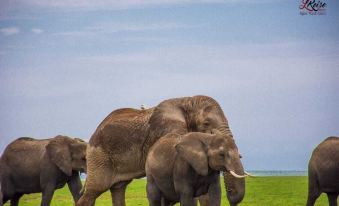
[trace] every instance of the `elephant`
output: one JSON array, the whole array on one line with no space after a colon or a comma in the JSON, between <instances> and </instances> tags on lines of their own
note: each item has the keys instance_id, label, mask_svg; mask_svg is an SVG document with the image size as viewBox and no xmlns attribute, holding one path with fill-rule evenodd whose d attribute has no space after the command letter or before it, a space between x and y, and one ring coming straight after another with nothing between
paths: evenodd
<instances>
[{"instance_id":1,"label":"elephant","mask_svg":"<svg viewBox=\"0 0 339 206\"><path fill-rule=\"evenodd\" d=\"M86 168L86 155L87 143L80 139L76 138L75 139L65 136L59 135L53 138L40 140L28 137L22 137L15 140L7 146L0 160L0 175L1 189L3 197L0 202L3 204L10 200L12 206L17 206L21 197L26 194L42 192L41 206L49 206L55 190L61 188L67 183L75 202L80 198L80 192L82 188L79 172L85 172Z\"/></svg>"},{"instance_id":2,"label":"elephant","mask_svg":"<svg viewBox=\"0 0 339 206\"><path fill-rule=\"evenodd\" d=\"M112 196L112 204L115 206L125 206L125 194L126 186L135 178L145 177L145 164L147 155L150 148L159 138L169 133L185 134L191 132L197 132L210 133L212 129L216 129L224 133L226 139L233 142L233 136L228 124L228 122L219 104L211 97L199 95L199 96L175 98L165 100L155 107L140 109L124 108L113 111L101 122L90 139L87 151L87 177L84 192L76 206L82 206L93 205L98 196L109 189ZM245 193L245 180L235 178L228 172L224 172L224 180L227 186L226 190L228 199L232 206L242 201ZM234 172L240 175L244 175L244 170L240 161L234 163Z\"/></svg>"},{"instance_id":3,"label":"elephant","mask_svg":"<svg viewBox=\"0 0 339 206\"><path fill-rule=\"evenodd\" d=\"M238 150L233 140L226 137L216 130L210 134L198 132L192 132L182 135L170 133L159 139L150 149L147 158L145 168L147 180L147 195L151 206L159 206L163 200L163 206L167 206L172 205L180 201L180 206L190 206L195 205L194 198L202 195L208 193L209 201L209 206L220 206L221 202L220 181L220 171L227 171L233 174L234 166L233 162L240 162L240 158Z\"/></svg>"},{"instance_id":4,"label":"elephant","mask_svg":"<svg viewBox=\"0 0 339 206\"><path fill-rule=\"evenodd\" d=\"M313 206L316 200L322 192L326 193L328 198L329 204L331 206L338 206L337 200L339 193L339 137L329 137L319 144L314 150L310 159L308 167L308 195L307 206Z\"/></svg>"}]
</instances>

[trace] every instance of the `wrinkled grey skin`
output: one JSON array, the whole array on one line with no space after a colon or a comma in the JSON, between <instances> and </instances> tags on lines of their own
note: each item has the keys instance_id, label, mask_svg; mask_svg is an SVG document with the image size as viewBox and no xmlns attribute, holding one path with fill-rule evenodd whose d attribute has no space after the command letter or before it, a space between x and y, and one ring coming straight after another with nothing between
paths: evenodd
<instances>
[{"instance_id":1,"label":"wrinkled grey skin","mask_svg":"<svg viewBox=\"0 0 339 206\"><path fill-rule=\"evenodd\" d=\"M330 206L337 206L337 200L339 193L339 137L329 137L317 146L314 150L312 154L311 158L309 162L308 174L309 180L309 186L307 206L313 206L316 200L323 192L327 194L329 203Z\"/></svg>"},{"instance_id":2,"label":"wrinkled grey skin","mask_svg":"<svg viewBox=\"0 0 339 206\"><path fill-rule=\"evenodd\" d=\"M1 202L6 203L9 199L12 206L17 206L21 195L42 192L42 197L41 206L48 206L53 196L54 190L61 188L67 183L75 202L80 198L80 191L82 187L79 175L79 171L85 171L86 167L86 151L87 143L79 139L75 139L64 136L57 136L50 139L39 140L26 137L20 138L14 141L7 146L0 160L0 175L1 189L3 196Z\"/></svg>"},{"instance_id":3,"label":"wrinkled grey skin","mask_svg":"<svg viewBox=\"0 0 339 206\"><path fill-rule=\"evenodd\" d=\"M151 206L159 206L163 200L163 206L172 205L180 201L180 206L190 206L195 205L194 198L207 193L208 191L209 203L210 206L219 206L221 202L220 183L220 171L227 171L234 168L231 163L238 160L234 160L233 153L238 154L238 159L240 158L236 147L234 141L230 141L218 132L211 134L196 132L192 132L185 135L181 135L170 133L163 137L155 143L149 151L145 167L147 179L147 195Z\"/></svg>"},{"instance_id":4,"label":"wrinkled grey skin","mask_svg":"<svg viewBox=\"0 0 339 206\"><path fill-rule=\"evenodd\" d=\"M83 195L77 203L77 206L84 206L93 205L97 197L107 190L111 191L114 206L125 206L125 190L127 185L135 178L145 177L145 164L148 151L151 146L161 137L169 133L185 134L191 132L199 132L210 133L212 129L217 129L224 132L227 139L233 142L233 136L229 128L227 120L222 110L217 102L210 97L204 96L176 98L163 101L157 106L153 108L140 110L128 108L115 110L104 119L90 139L87 154L87 176L85 190ZM227 189L228 198L232 206L237 204L243 199L245 191L245 180L229 177L226 173L225 178ZM240 175L245 174L240 161L233 164L235 172Z\"/></svg>"}]
</instances>

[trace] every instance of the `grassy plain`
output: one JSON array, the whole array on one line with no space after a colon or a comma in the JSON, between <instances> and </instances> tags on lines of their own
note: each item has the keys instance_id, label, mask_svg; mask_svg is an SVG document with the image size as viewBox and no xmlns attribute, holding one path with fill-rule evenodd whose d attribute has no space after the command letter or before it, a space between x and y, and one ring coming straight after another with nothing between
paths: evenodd
<instances>
[{"instance_id":1,"label":"grassy plain","mask_svg":"<svg viewBox=\"0 0 339 206\"><path fill-rule=\"evenodd\" d=\"M307 177L297 176L299 177L264 177L248 178L246 184L246 193L245 198L240 205L243 206L304 206L307 198ZM145 188L146 183L146 179L139 179L133 181L128 187L126 197L126 204L129 206L144 206L148 205ZM60 189L55 192L51 206L73 206L74 204L67 186L63 187L65 188ZM19 206L36 206L40 204L41 194L32 194L23 196L20 202ZM106 192L99 197L96 202L96 206L104 206L111 205L111 196L109 192ZM316 206L327 206L328 204L326 195L323 193L316 203ZM222 205L228 205L225 196L225 192L223 191ZM9 206L8 202L5 206Z\"/></svg>"}]
</instances>

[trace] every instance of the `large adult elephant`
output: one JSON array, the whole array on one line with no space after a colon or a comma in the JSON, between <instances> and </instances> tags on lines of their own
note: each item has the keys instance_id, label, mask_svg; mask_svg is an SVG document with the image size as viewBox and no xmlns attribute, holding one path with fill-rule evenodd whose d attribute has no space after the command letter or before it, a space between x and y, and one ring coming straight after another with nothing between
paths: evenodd
<instances>
[{"instance_id":1,"label":"large adult elephant","mask_svg":"<svg viewBox=\"0 0 339 206\"><path fill-rule=\"evenodd\" d=\"M145 177L145 163L148 151L153 144L161 137L170 132L180 134L185 134L189 132L203 132L210 133L213 129L217 129L225 133L227 138L233 142L233 136L231 132L226 118L220 106L213 98L206 96L196 96L192 97L175 98L163 101L157 106L153 108L140 110L128 108L115 110L104 119L90 139L87 154L87 179L84 194L78 202L77 206L86 206L94 204L96 198L110 188L114 206L125 206L125 190L127 185L135 178ZM224 179L227 186L226 190L228 199L231 205L236 205L243 199L245 191L245 180L237 178L231 175L230 171L224 171ZM244 175L244 170L239 158L238 150L236 148L236 152L230 153L232 165L235 174Z\"/></svg>"}]
</instances>

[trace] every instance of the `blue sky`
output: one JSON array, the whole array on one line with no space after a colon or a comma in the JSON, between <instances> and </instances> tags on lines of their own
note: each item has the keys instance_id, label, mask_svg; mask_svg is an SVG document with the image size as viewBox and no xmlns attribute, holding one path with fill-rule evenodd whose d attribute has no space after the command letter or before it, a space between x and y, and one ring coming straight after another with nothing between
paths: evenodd
<instances>
[{"instance_id":1,"label":"blue sky","mask_svg":"<svg viewBox=\"0 0 339 206\"><path fill-rule=\"evenodd\" d=\"M44 138L62 134L89 139L97 126L112 110L123 107L138 107L142 104L153 106L168 98L202 94L214 97L221 105L229 121L238 146L243 156L243 163L247 169L270 170L305 170L312 149L327 136L339 134L338 118L339 92L339 1L327 0L327 15L299 15L299 1L286 0L194 1L186 0L146 1L128 0L124 1L84 0L72 1L60 0L55 2L36 0L5 0L0 2L0 98L2 103L0 107L0 154L10 141L21 136Z\"/></svg>"}]
</instances>

